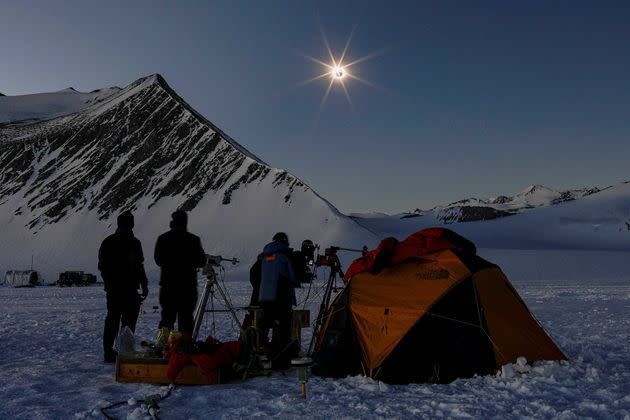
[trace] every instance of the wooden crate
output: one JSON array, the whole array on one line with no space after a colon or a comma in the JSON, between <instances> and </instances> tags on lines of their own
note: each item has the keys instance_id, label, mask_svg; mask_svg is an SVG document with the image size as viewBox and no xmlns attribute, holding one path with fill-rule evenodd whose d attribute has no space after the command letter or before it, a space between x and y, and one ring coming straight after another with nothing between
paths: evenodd
<instances>
[{"instance_id":1,"label":"wooden crate","mask_svg":"<svg viewBox=\"0 0 630 420\"><path fill-rule=\"evenodd\" d=\"M116 381L126 383L136 383L169 384L170 382L166 373L168 359L156 357L150 357L118 356L116 364ZM176 379L175 383L179 385L212 385L221 383L221 369L217 375L217 380L211 383L206 376L201 372L197 366L191 363L185 366Z\"/></svg>"},{"instance_id":2,"label":"wooden crate","mask_svg":"<svg viewBox=\"0 0 630 420\"><path fill-rule=\"evenodd\" d=\"M160 357L138 356L118 356L116 363L116 381L126 383L135 383L170 384L166 371L168 360ZM190 363L184 367L176 379L175 383L179 385L209 385L220 384L235 379L229 367L223 368L219 368L216 381L211 383L195 364ZM299 342L301 341L301 329L310 326L310 311L306 310L293 310L292 337Z\"/></svg>"}]
</instances>

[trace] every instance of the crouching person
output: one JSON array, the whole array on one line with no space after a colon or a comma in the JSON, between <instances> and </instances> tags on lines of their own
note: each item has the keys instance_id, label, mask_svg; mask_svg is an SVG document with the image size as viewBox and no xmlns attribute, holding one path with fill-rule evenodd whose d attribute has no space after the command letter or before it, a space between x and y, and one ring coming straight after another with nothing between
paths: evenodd
<instances>
[{"instance_id":1,"label":"crouching person","mask_svg":"<svg viewBox=\"0 0 630 420\"><path fill-rule=\"evenodd\" d=\"M157 265L161 268L160 289L161 320L159 324L159 329L173 330L176 319L179 330L188 337L192 335L194 320L194 311L198 297L197 288L197 270L205 264L205 254L199 237L187 231L187 213L181 210L172 213L171 230L159 236L156 244L154 257Z\"/></svg>"},{"instance_id":2,"label":"crouching person","mask_svg":"<svg viewBox=\"0 0 630 420\"><path fill-rule=\"evenodd\" d=\"M275 367L285 367L298 350L292 340L292 308L296 303L294 287L300 287L297 282L291 260L288 236L282 232L273 236L273 241L265 246L262 254L260 287L258 299L263 310L263 318L261 328L262 341L266 341L270 329L275 328L271 344L272 358Z\"/></svg>"},{"instance_id":3,"label":"crouching person","mask_svg":"<svg viewBox=\"0 0 630 420\"><path fill-rule=\"evenodd\" d=\"M112 348L121 325L128 327L135 332L141 301L147 297L148 293L147 279L143 264L144 260L141 243L133 234L134 218L131 212L126 211L118 216L117 223L118 227L115 233L109 236L103 241L99 250L99 257L98 268L103 279L107 302L107 313L104 326L103 339L104 361L112 364L116 358L116 353ZM141 288L141 295L137 292Z\"/></svg>"}]
</instances>

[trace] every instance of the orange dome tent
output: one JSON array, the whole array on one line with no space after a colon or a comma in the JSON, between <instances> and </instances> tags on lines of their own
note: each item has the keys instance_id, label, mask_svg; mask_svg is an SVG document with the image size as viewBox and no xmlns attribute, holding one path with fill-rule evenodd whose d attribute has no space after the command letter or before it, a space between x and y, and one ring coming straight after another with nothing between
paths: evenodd
<instances>
[{"instance_id":1,"label":"orange dome tent","mask_svg":"<svg viewBox=\"0 0 630 420\"><path fill-rule=\"evenodd\" d=\"M385 239L377 249L358 259L349 267L346 277L348 283L329 308L315 346L313 371L316 375L336 377L362 373L373 378L395 383L422 382L449 382L459 377L493 373L504 364L512 362L523 355L529 362L540 360L562 360L567 359L535 319L499 267L477 256L474 244L449 229L433 228L420 231L399 242L393 238Z\"/></svg>"}]
</instances>

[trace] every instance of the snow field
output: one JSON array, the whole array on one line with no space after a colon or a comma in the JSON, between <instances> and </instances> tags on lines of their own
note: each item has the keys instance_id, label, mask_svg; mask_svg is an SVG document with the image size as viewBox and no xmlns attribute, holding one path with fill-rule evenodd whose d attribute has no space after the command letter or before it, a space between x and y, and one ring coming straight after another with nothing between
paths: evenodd
<instances>
[{"instance_id":1,"label":"snow field","mask_svg":"<svg viewBox=\"0 0 630 420\"><path fill-rule=\"evenodd\" d=\"M276 373L269 378L260 377L241 383L203 387L182 387L175 389L171 397L161 403L161 419L236 418L240 417L321 418L412 418L423 417L578 418L627 419L630 415L630 355L628 351L630 324L630 255L618 252L480 250L480 254L502 266L533 313L570 359L566 362L541 362L531 365L518 364L505 366L498 375L461 379L447 385L420 384L390 385L362 377L351 377L339 380L311 377L308 384L309 398L305 401L300 398L296 371ZM118 401L140 400L150 394L165 392L167 388L143 384L119 384L114 381L113 365L102 364L101 337L105 310L104 293L99 287L15 289L0 287L0 335L4 340L0 377L0 418L101 418L99 408ZM153 338L160 315L151 308L157 304L157 282L152 278L150 294L139 320L137 334ZM236 305L245 305L249 298L249 285L245 277L228 275L226 285ZM118 418L145 418L145 412L133 404L111 411ZM226 315L217 314L217 329L221 338L233 337L232 327ZM314 319L318 299L309 304ZM310 293L317 296L319 282ZM308 292L302 289L298 301Z\"/></svg>"}]
</instances>

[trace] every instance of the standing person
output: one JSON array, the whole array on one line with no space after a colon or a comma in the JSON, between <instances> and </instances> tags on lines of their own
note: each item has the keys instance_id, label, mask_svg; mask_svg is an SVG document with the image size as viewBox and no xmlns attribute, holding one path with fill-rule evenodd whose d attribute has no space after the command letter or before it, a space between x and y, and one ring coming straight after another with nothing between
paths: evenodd
<instances>
[{"instance_id":1,"label":"standing person","mask_svg":"<svg viewBox=\"0 0 630 420\"><path fill-rule=\"evenodd\" d=\"M132 212L126 211L117 216L117 231L105 239L100 246L98 268L103 279L107 302L107 315L105 320L103 336L104 362L113 363L116 358L116 353L112 347L119 331L120 325L129 327L134 333L139 312L141 301L147 297L148 293L147 278L144 269L144 260L141 242L133 235L134 219ZM139 296L138 292L140 287L142 291Z\"/></svg>"},{"instance_id":2,"label":"standing person","mask_svg":"<svg viewBox=\"0 0 630 420\"><path fill-rule=\"evenodd\" d=\"M160 304L162 308L159 329L165 328L172 330L177 319L179 330L190 337L192 333L194 321L193 314L197 300L197 269L203 267L205 260L205 254L199 237L187 231L188 216L184 210L177 210L172 215L171 230L159 236L155 248L155 262L161 268L160 287Z\"/></svg>"},{"instance_id":3,"label":"standing person","mask_svg":"<svg viewBox=\"0 0 630 420\"><path fill-rule=\"evenodd\" d=\"M277 325L277 331L271 344L273 353L278 365L283 366L293 354L295 349L291 347L292 308L296 303L294 287L299 287L290 258L289 238L284 232L274 234L273 241L265 246L262 254L260 287L258 299L263 309L263 319L261 331L263 340L266 339L269 329Z\"/></svg>"}]
</instances>

